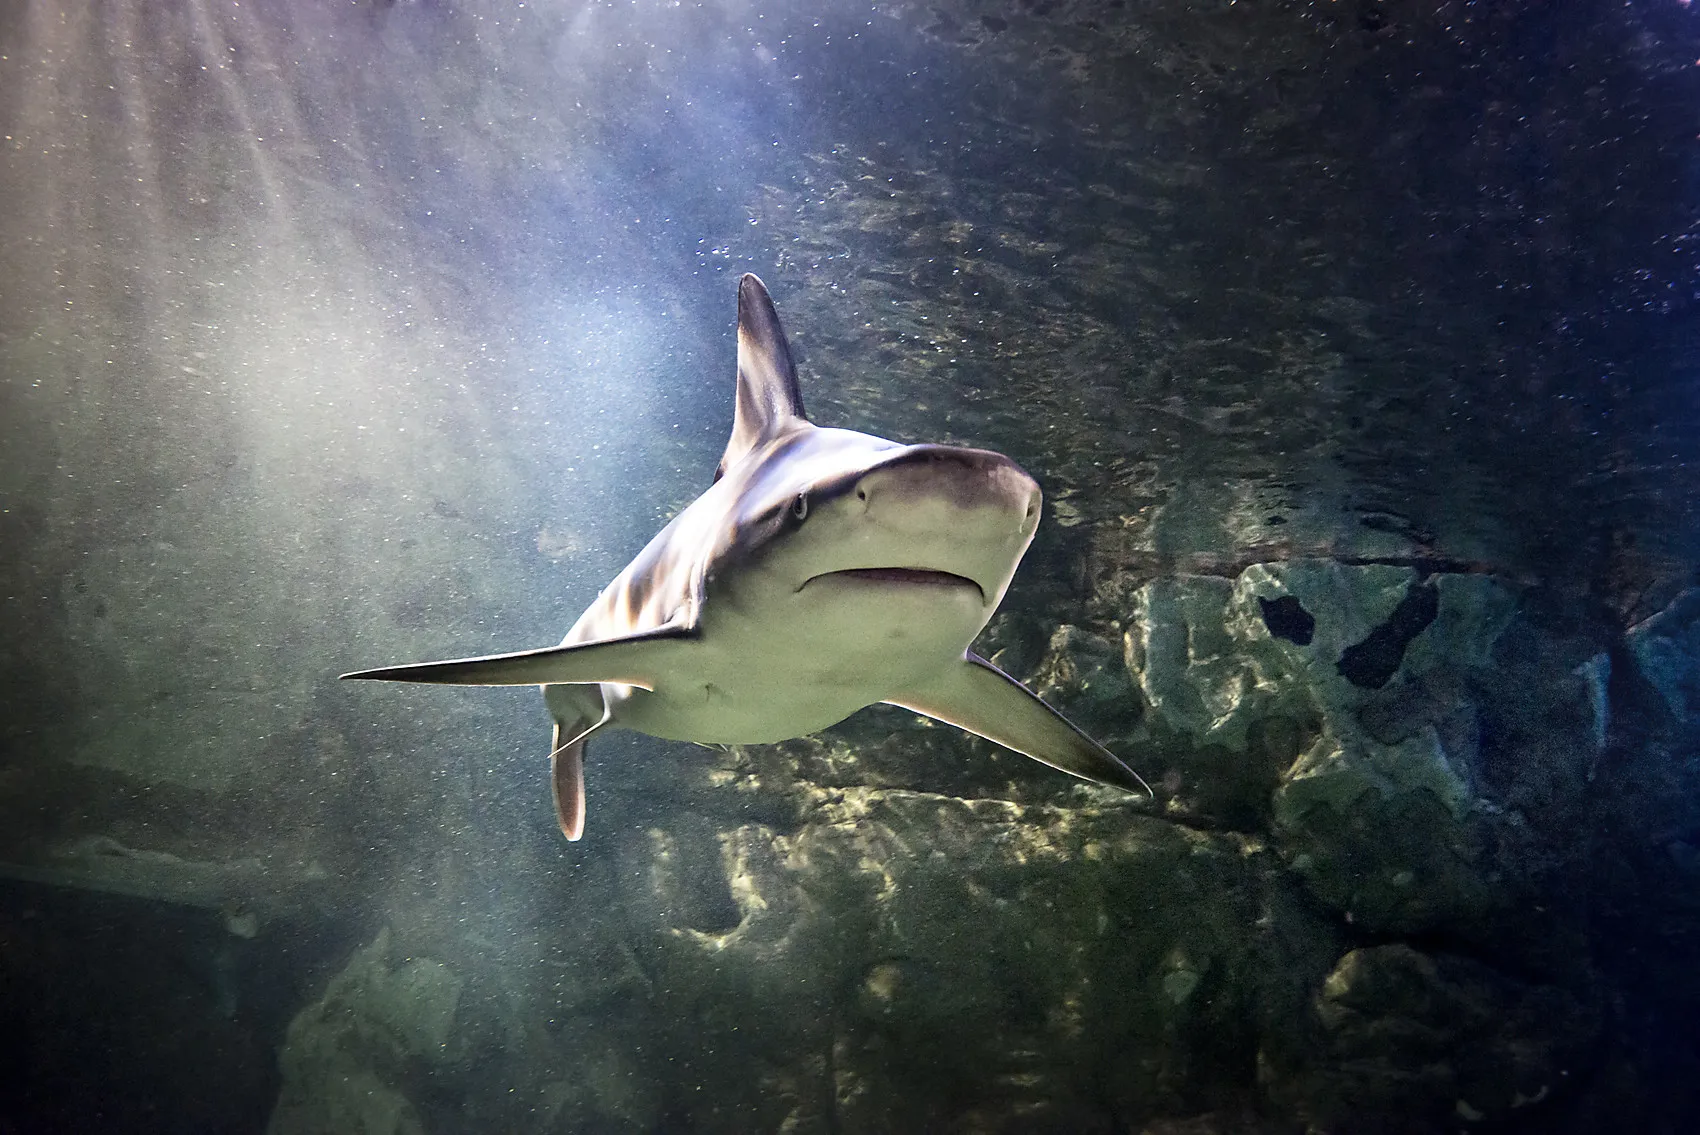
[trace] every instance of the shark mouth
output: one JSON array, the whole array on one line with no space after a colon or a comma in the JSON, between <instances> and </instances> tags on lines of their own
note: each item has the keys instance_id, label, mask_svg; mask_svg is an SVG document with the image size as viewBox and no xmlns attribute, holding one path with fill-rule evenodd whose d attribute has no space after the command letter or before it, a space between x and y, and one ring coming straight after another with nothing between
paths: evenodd
<instances>
[{"instance_id":1,"label":"shark mouth","mask_svg":"<svg viewBox=\"0 0 1700 1135\"><path fill-rule=\"evenodd\" d=\"M984 590L977 582L967 577L939 570L898 567L877 567L839 570L815 576L805 581L802 587L823 579L846 580L865 583L931 587L972 588L984 598Z\"/></svg>"}]
</instances>

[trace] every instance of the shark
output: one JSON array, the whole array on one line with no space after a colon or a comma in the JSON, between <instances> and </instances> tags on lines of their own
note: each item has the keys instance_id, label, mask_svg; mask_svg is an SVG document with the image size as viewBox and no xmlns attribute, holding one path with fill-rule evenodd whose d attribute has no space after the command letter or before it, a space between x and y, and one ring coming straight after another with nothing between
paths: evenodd
<instances>
[{"instance_id":1,"label":"shark","mask_svg":"<svg viewBox=\"0 0 1700 1135\"><path fill-rule=\"evenodd\" d=\"M1012 677L969 649L997 609L1039 525L1043 497L1037 482L1011 459L994 451L940 444L904 444L852 430L816 426L807 418L790 345L768 289L748 273L739 280L734 423L711 485L667 524L591 603L558 645L502 654L391 666L342 674L343 679L484 686L539 685L554 724L549 774L559 827L570 842L585 830L584 759L588 740L601 729L624 728L659 738L710 745L763 744L813 734L876 702L891 704L951 725L1080 778L1137 794L1151 790L1125 763Z\"/></svg>"}]
</instances>

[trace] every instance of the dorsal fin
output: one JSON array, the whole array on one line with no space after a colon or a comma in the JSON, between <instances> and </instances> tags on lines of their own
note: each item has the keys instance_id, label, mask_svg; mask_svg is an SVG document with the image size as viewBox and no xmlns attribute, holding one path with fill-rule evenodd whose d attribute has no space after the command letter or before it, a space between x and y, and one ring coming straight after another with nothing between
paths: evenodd
<instances>
[{"instance_id":1,"label":"dorsal fin","mask_svg":"<svg viewBox=\"0 0 1700 1135\"><path fill-rule=\"evenodd\" d=\"M737 375L735 419L732 434L715 475L716 480L746 454L806 418L791 352L780 319L763 282L754 274L746 274L740 279L737 339Z\"/></svg>"}]
</instances>

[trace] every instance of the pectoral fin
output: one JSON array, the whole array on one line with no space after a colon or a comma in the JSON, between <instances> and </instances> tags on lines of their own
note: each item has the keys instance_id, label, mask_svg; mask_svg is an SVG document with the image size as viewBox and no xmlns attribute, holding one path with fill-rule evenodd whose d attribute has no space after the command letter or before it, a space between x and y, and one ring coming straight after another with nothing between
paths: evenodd
<instances>
[{"instance_id":1,"label":"pectoral fin","mask_svg":"<svg viewBox=\"0 0 1700 1135\"><path fill-rule=\"evenodd\" d=\"M611 720L611 711L605 704L601 718L590 725L582 717L571 722L555 721L550 758L552 793L561 830L569 841L578 841L583 835L586 813L583 773L583 758L589 735Z\"/></svg>"},{"instance_id":2,"label":"pectoral fin","mask_svg":"<svg viewBox=\"0 0 1700 1135\"><path fill-rule=\"evenodd\" d=\"M971 652L928 685L887 702L958 727L1077 777L1139 793L1151 794L1145 782L1116 757L1014 679Z\"/></svg>"},{"instance_id":3,"label":"pectoral fin","mask_svg":"<svg viewBox=\"0 0 1700 1135\"><path fill-rule=\"evenodd\" d=\"M609 682L653 689L656 674L666 669L681 644L696 637L697 630L676 622L622 637L497 655L387 667L343 674L341 678L482 686Z\"/></svg>"}]
</instances>

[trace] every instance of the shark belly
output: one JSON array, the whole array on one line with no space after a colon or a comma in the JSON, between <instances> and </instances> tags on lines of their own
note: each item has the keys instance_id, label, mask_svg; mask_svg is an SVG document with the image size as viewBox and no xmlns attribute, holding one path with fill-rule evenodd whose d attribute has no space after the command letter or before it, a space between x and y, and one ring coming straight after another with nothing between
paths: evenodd
<instances>
[{"instance_id":1,"label":"shark belly","mask_svg":"<svg viewBox=\"0 0 1700 1135\"><path fill-rule=\"evenodd\" d=\"M990 615L979 594L970 588L830 579L814 583L777 603L781 610L724 604L705 617L704 635L670 672L658 676L653 690L631 689L613 711L619 726L658 737L709 744L758 744L803 736L839 722L862 707L903 695L959 661Z\"/></svg>"}]
</instances>

